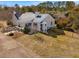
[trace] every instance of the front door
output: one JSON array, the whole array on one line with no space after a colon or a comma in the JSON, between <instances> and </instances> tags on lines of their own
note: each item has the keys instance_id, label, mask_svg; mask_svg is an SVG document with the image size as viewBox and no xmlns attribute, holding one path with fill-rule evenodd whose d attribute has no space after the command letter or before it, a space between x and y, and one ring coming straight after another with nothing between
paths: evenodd
<instances>
[{"instance_id":1,"label":"front door","mask_svg":"<svg viewBox=\"0 0 79 59\"><path fill-rule=\"evenodd\" d=\"M43 23L41 25L41 31L43 32L47 32L47 24Z\"/></svg>"},{"instance_id":2,"label":"front door","mask_svg":"<svg viewBox=\"0 0 79 59\"><path fill-rule=\"evenodd\" d=\"M33 29L35 33L37 30L37 23L33 23Z\"/></svg>"}]
</instances>

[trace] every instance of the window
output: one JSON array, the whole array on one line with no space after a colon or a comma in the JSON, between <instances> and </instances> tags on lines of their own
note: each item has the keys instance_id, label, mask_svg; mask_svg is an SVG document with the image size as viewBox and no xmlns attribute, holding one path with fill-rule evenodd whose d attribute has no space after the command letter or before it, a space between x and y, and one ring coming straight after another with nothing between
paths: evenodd
<instances>
[{"instance_id":1,"label":"window","mask_svg":"<svg viewBox=\"0 0 79 59\"><path fill-rule=\"evenodd\" d=\"M28 26L31 26L31 23L28 23Z\"/></svg>"},{"instance_id":2,"label":"window","mask_svg":"<svg viewBox=\"0 0 79 59\"><path fill-rule=\"evenodd\" d=\"M46 27L46 24L45 25Z\"/></svg>"},{"instance_id":3,"label":"window","mask_svg":"<svg viewBox=\"0 0 79 59\"><path fill-rule=\"evenodd\" d=\"M37 25L37 23L34 23L34 25Z\"/></svg>"}]
</instances>

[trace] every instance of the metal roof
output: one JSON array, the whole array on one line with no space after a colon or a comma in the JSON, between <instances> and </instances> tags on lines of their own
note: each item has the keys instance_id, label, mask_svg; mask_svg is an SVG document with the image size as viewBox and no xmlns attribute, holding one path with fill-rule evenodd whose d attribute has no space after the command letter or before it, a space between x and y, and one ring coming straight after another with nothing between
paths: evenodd
<instances>
[{"instance_id":1,"label":"metal roof","mask_svg":"<svg viewBox=\"0 0 79 59\"><path fill-rule=\"evenodd\" d=\"M33 19L33 22L43 22L41 21L45 20L45 18L50 14L40 14L38 15L42 17L37 17L37 14L31 12L27 12L23 14L22 14L19 19L20 19L19 22L31 22Z\"/></svg>"},{"instance_id":2,"label":"metal roof","mask_svg":"<svg viewBox=\"0 0 79 59\"><path fill-rule=\"evenodd\" d=\"M23 14L18 18L20 19L19 22L29 22L33 20L35 16L32 12L27 12Z\"/></svg>"}]
</instances>

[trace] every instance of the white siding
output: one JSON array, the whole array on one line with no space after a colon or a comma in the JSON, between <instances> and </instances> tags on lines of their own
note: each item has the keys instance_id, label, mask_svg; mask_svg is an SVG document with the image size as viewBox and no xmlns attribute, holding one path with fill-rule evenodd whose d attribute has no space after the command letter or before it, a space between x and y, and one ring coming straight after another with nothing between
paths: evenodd
<instances>
[{"instance_id":1,"label":"white siding","mask_svg":"<svg viewBox=\"0 0 79 59\"><path fill-rule=\"evenodd\" d=\"M47 23L48 30L50 27L54 27L55 25L55 19L51 18L53 17L49 15L45 18L45 20ZM52 25L51 23L52 21Z\"/></svg>"},{"instance_id":2,"label":"white siding","mask_svg":"<svg viewBox=\"0 0 79 59\"><path fill-rule=\"evenodd\" d=\"M15 15L13 14L12 18L12 22L14 25L18 25L18 21Z\"/></svg>"}]
</instances>

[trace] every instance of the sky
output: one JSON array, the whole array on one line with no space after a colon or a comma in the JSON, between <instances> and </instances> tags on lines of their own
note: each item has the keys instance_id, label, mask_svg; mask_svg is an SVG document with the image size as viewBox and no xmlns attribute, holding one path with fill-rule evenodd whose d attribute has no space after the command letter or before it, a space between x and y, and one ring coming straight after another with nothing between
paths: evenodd
<instances>
[{"instance_id":1,"label":"sky","mask_svg":"<svg viewBox=\"0 0 79 59\"><path fill-rule=\"evenodd\" d=\"M16 4L20 5L21 6L25 6L38 5L40 3L45 2L43 1L0 1L0 5L13 6ZM78 5L79 1L75 1L76 5L77 3Z\"/></svg>"},{"instance_id":2,"label":"sky","mask_svg":"<svg viewBox=\"0 0 79 59\"><path fill-rule=\"evenodd\" d=\"M0 1L0 5L1 5L14 6L16 4L20 5L25 6L37 5L42 2L44 1Z\"/></svg>"}]
</instances>

